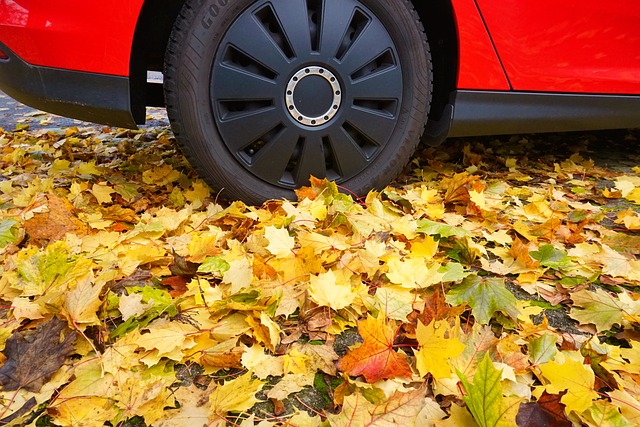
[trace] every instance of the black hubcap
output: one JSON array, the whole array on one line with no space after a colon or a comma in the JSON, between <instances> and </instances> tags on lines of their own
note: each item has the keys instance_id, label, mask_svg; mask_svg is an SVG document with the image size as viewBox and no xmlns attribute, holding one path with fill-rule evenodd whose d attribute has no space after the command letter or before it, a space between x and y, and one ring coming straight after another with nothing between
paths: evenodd
<instances>
[{"instance_id":1,"label":"black hubcap","mask_svg":"<svg viewBox=\"0 0 640 427\"><path fill-rule=\"evenodd\" d=\"M396 126L403 86L397 50L382 22L358 0L262 0L255 3L234 21L222 39L213 68L211 88L211 100L218 130L227 148L246 169L265 182L284 188L291 188L306 184L310 175L324 177L341 182L353 177L364 170L387 144Z\"/></svg>"}]
</instances>

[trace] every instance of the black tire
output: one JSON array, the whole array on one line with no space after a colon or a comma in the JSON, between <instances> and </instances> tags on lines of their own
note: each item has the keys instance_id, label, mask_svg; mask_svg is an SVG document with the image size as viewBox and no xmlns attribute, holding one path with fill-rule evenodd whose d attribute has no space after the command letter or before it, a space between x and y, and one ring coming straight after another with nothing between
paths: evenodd
<instances>
[{"instance_id":1,"label":"black tire","mask_svg":"<svg viewBox=\"0 0 640 427\"><path fill-rule=\"evenodd\" d=\"M373 188L382 188L398 174L411 157L423 131L430 103L432 83L431 59L424 31L411 2L404 0L187 0L174 26L167 50L165 69L165 94L168 114L177 139L187 157L207 182L229 199L240 199L248 203L259 203L272 198L295 198L293 189L307 184L310 175L332 179L348 191L361 195Z\"/></svg>"}]
</instances>

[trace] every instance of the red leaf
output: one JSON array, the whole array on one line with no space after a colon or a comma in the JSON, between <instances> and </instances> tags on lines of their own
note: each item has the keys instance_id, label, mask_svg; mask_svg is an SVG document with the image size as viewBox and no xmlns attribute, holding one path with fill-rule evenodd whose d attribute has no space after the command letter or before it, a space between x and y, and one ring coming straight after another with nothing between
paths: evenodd
<instances>
[{"instance_id":1,"label":"red leaf","mask_svg":"<svg viewBox=\"0 0 640 427\"><path fill-rule=\"evenodd\" d=\"M338 368L352 376L363 375L367 382L371 383L379 380L400 377L410 377L412 373L406 355L396 352L393 348L395 329L385 322L385 317L381 313L377 319L370 317L358 323L358 331L364 341L362 345L347 352L347 354L338 361Z\"/></svg>"}]
</instances>

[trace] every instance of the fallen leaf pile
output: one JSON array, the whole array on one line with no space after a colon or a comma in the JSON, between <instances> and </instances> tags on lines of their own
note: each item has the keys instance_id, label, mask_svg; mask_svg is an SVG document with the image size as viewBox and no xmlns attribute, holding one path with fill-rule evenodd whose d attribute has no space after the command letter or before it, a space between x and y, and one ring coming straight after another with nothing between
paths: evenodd
<instances>
[{"instance_id":1,"label":"fallen leaf pile","mask_svg":"<svg viewBox=\"0 0 640 427\"><path fill-rule=\"evenodd\" d=\"M535 144L529 139L457 143L459 147L430 149L418 154L396 185L359 199L340 192L335 184L315 179L298 193L299 202L270 201L259 207L221 201L192 171L177 151L167 128L126 131L91 127L0 133L0 317L0 425L63 426L354 426L635 426L640 422L640 166L612 172L589 161L587 138ZM628 132L624 144L637 146L637 133ZM574 154L562 155L557 145Z\"/></svg>"}]
</instances>

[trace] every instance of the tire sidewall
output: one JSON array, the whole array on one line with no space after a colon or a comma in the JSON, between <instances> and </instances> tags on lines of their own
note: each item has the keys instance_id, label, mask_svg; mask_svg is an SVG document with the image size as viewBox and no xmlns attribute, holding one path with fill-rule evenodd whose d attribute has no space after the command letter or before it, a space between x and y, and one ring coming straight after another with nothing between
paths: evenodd
<instances>
[{"instance_id":1,"label":"tire sidewall","mask_svg":"<svg viewBox=\"0 0 640 427\"><path fill-rule=\"evenodd\" d=\"M185 22L176 24L172 41L173 56L169 57L169 67L174 68L173 87L167 94L168 113L172 123L179 123L176 137L185 150L188 158L199 172L222 189L227 188L224 194L254 202L262 201L266 198L294 198L293 190L277 187L259 179L244 167L227 148L218 131L210 95L210 88L214 63L220 44L228 30L238 17L256 2L252 0L187 0L188 12L182 15ZM351 192L362 195L372 188L381 188L397 175L413 153L424 127L430 101L431 83L430 61L426 38L416 15L407 0L358 0L364 5L383 23L395 44L399 58L403 81L403 94L396 124L390 139L372 162L359 174L339 184Z\"/></svg>"}]
</instances>

